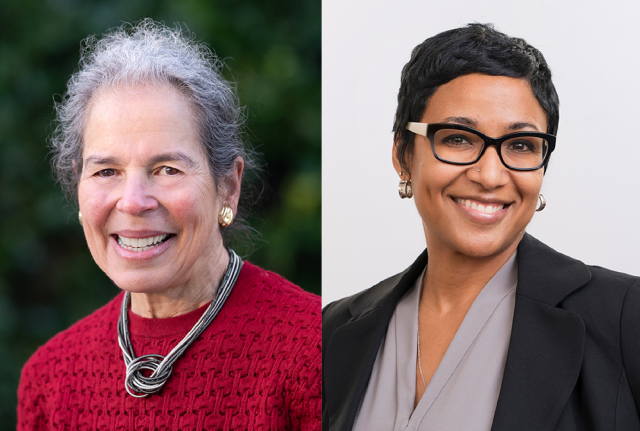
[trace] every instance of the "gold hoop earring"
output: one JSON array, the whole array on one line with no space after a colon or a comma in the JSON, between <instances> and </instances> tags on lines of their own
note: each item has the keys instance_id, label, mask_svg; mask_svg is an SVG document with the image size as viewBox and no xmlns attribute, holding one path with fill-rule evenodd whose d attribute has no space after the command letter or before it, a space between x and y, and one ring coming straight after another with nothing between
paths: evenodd
<instances>
[{"instance_id":1,"label":"gold hoop earring","mask_svg":"<svg viewBox=\"0 0 640 431\"><path fill-rule=\"evenodd\" d=\"M234 214L232 209L228 206L227 205L223 205L218 214L218 221L221 226L226 227L230 226L233 222L234 218Z\"/></svg>"},{"instance_id":2,"label":"gold hoop earring","mask_svg":"<svg viewBox=\"0 0 640 431\"><path fill-rule=\"evenodd\" d=\"M539 204L535 211L539 212L542 211L546 206L546 200L542 194L539 194Z\"/></svg>"},{"instance_id":3,"label":"gold hoop earring","mask_svg":"<svg viewBox=\"0 0 640 431\"><path fill-rule=\"evenodd\" d=\"M78 219L81 226L83 225L83 217L81 211L79 211L78 214Z\"/></svg>"}]
</instances>

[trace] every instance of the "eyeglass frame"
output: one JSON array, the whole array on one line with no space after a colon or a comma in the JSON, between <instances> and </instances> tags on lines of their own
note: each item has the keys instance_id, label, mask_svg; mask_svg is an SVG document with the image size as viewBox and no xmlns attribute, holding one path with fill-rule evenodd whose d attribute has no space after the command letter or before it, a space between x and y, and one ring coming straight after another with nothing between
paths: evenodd
<instances>
[{"instance_id":1,"label":"eyeglass frame","mask_svg":"<svg viewBox=\"0 0 640 431\"><path fill-rule=\"evenodd\" d=\"M517 171L534 171L543 167L547 164L551 154L555 149L556 139L555 135L540 132L526 131L517 132L505 135L501 137L495 138L490 137L470 127L456 124L444 123L430 123L408 122L406 129L416 134L426 137L430 143L433 155L438 160L444 163L463 166L477 163L484 154L486 150L489 146L495 146L497 153L502 164L509 169ZM466 131L475 134L484 140L484 145L478 156L474 161L468 162L453 162L442 159L437 153L435 148L434 139L435 133L443 129L453 129ZM518 168L510 166L505 162L502 156L501 144L510 139L524 136L543 138L548 144L549 148L540 165L534 168Z\"/></svg>"}]
</instances>

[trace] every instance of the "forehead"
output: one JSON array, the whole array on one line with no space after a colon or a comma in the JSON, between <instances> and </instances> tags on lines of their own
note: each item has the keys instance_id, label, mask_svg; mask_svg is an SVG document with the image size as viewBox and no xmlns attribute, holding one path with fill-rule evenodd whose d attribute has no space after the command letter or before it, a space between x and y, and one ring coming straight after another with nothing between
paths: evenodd
<instances>
[{"instance_id":1,"label":"forehead","mask_svg":"<svg viewBox=\"0 0 640 431\"><path fill-rule=\"evenodd\" d=\"M529 83L524 79L499 76L492 76L474 73L456 78L440 86L429 100L424 111L422 121L427 123L444 122L449 118L467 118L476 123L496 126L520 123L528 123L533 124L541 131L546 131L547 123L547 116L534 95Z\"/></svg>"},{"instance_id":2,"label":"forehead","mask_svg":"<svg viewBox=\"0 0 640 431\"><path fill-rule=\"evenodd\" d=\"M83 157L95 152L137 152L144 154L158 151L177 150L204 153L199 137L198 128L193 109L186 98L177 90L168 86L148 86L117 87L99 91L92 99L87 110L83 139Z\"/></svg>"}]
</instances>

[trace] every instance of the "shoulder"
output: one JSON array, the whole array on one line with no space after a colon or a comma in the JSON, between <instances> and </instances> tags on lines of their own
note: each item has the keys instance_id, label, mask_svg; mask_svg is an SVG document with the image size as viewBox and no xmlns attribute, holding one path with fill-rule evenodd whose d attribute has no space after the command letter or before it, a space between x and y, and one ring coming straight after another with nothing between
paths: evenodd
<instances>
[{"instance_id":1,"label":"shoulder","mask_svg":"<svg viewBox=\"0 0 640 431\"><path fill-rule=\"evenodd\" d=\"M265 342L276 343L279 349L288 350L301 348L311 349L310 356L320 356L321 330L321 302L320 297L304 290L279 275L245 261L241 272L230 296L223 309L227 315L232 316L234 323L242 326L243 330L260 334L260 339Z\"/></svg>"},{"instance_id":2,"label":"shoulder","mask_svg":"<svg viewBox=\"0 0 640 431\"><path fill-rule=\"evenodd\" d=\"M64 353L75 352L78 348L87 346L87 340L95 340L97 336L108 333L110 327L115 328L117 324L117 318L122 297L122 292L107 304L86 317L80 320L65 330L56 335L37 350L27 363L27 365L35 361L48 360L53 356Z\"/></svg>"},{"instance_id":3,"label":"shoulder","mask_svg":"<svg viewBox=\"0 0 640 431\"><path fill-rule=\"evenodd\" d=\"M259 299L259 305L266 307L273 307L274 312L285 309L290 310L294 309L303 316L320 318L321 301L319 296L306 291L276 273L263 269L247 261L245 261L242 269L234 288L241 297L250 297Z\"/></svg>"},{"instance_id":4,"label":"shoulder","mask_svg":"<svg viewBox=\"0 0 640 431\"><path fill-rule=\"evenodd\" d=\"M559 304L561 308L572 311L579 315L586 327L588 335L587 339L602 343L606 341L608 348L614 348L618 342L623 341L624 321L632 322L626 325L640 327L640 309L633 304L640 304L640 278L627 274L614 271L596 266L587 266L591 276L590 280L581 288L569 295ZM640 344L640 332L637 333L634 343Z\"/></svg>"},{"instance_id":5,"label":"shoulder","mask_svg":"<svg viewBox=\"0 0 640 431\"><path fill-rule=\"evenodd\" d=\"M245 261L241 272L226 306L231 305L225 312L232 314L238 331L253 333L255 348L268 348L269 357L281 356L280 366L287 375L296 376L295 381L307 384L307 389L318 382L321 371L321 301L319 296L307 292L281 276Z\"/></svg>"},{"instance_id":6,"label":"shoulder","mask_svg":"<svg viewBox=\"0 0 640 431\"><path fill-rule=\"evenodd\" d=\"M537 301L553 307L557 307L574 313L579 316L586 328L588 342L596 344L609 350L617 350L624 321L635 321L640 328L640 314L635 306L628 306L637 298L640 302L640 278L635 276L614 271L597 266L589 266L580 261L564 255L552 249L529 235L525 235L519 247L518 286L517 294ZM517 296L516 307L519 300Z\"/></svg>"},{"instance_id":7,"label":"shoulder","mask_svg":"<svg viewBox=\"0 0 640 431\"><path fill-rule=\"evenodd\" d=\"M592 276L589 284L606 286L606 287L626 290L640 281L640 277L607 269L599 266L588 266Z\"/></svg>"},{"instance_id":8,"label":"shoulder","mask_svg":"<svg viewBox=\"0 0 640 431\"><path fill-rule=\"evenodd\" d=\"M330 303L322 310L323 332L329 335L338 327L359 316L358 310L364 309L365 313L370 308L375 305L388 296L390 292L397 284L403 273L399 273L388 278L369 288L355 294Z\"/></svg>"},{"instance_id":9,"label":"shoulder","mask_svg":"<svg viewBox=\"0 0 640 431\"><path fill-rule=\"evenodd\" d=\"M322 311L323 338L328 339L337 328L360 316L359 310L363 308L360 305L364 304L365 313L371 306L375 308L376 304L388 296L389 290L394 288L403 273L399 273L388 278L369 288L350 296L335 301L325 306Z\"/></svg>"},{"instance_id":10,"label":"shoulder","mask_svg":"<svg viewBox=\"0 0 640 431\"><path fill-rule=\"evenodd\" d=\"M600 318L604 317L604 312L611 311L615 315L619 316L627 296L632 291L638 291L640 288L640 278L635 276L611 270L597 266L589 266L585 265L590 274L590 278L584 286L566 297L562 302L562 306L566 308L576 308L584 313L585 306L589 309L594 309L592 318Z\"/></svg>"},{"instance_id":11,"label":"shoulder","mask_svg":"<svg viewBox=\"0 0 640 431\"><path fill-rule=\"evenodd\" d=\"M589 266L578 260L565 255L553 249L529 235L525 234L518 247L518 282L517 295L535 300L551 306L571 309L592 306L617 307L627 291L639 278L595 266Z\"/></svg>"},{"instance_id":12,"label":"shoulder","mask_svg":"<svg viewBox=\"0 0 640 431\"><path fill-rule=\"evenodd\" d=\"M587 284L564 300L561 305L564 309L569 309L579 314L592 334L606 336L611 333L620 333L624 328L624 322L634 322L633 326L640 327L640 278L635 276L595 266L587 266L592 276ZM635 341L640 345L640 331Z\"/></svg>"},{"instance_id":13,"label":"shoulder","mask_svg":"<svg viewBox=\"0 0 640 431\"><path fill-rule=\"evenodd\" d=\"M363 291L353 295L328 304L322 311L323 339L325 344L338 328L352 320L356 320L383 305L390 304L394 307L402 296L415 282L424 269L428 261L427 249L407 269L386 279Z\"/></svg>"},{"instance_id":14,"label":"shoulder","mask_svg":"<svg viewBox=\"0 0 640 431\"><path fill-rule=\"evenodd\" d=\"M68 364L84 357L86 353L95 349L109 338L115 339L115 333L122 294L118 294L113 300L90 315L77 322L67 329L59 333L43 345L37 349L24 366L22 370L19 389L19 411L20 406L36 396L36 392L43 391L47 388L52 388L51 383L67 373Z\"/></svg>"},{"instance_id":15,"label":"shoulder","mask_svg":"<svg viewBox=\"0 0 640 431\"><path fill-rule=\"evenodd\" d=\"M42 346L34 353L25 366L26 368L42 361L48 362L56 356L72 354L80 348L88 348L88 340L96 340L105 334L108 334L110 328L115 330L117 323L117 318L122 297L122 292L107 304L74 324L67 329L59 333Z\"/></svg>"}]
</instances>

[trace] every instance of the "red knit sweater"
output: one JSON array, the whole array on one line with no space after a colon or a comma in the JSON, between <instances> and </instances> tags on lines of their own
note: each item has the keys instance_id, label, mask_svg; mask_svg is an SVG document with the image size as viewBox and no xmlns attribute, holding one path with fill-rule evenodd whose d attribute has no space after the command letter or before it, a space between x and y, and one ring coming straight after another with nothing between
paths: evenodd
<instances>
[{"instance_id":1,"label":"red knit sweater","mask_svg":"<svg viewBox=\"0 0 640 431\"><path fill-rule=\"evenodd\" d=\"M18 430L321 430L321 307L319 297L306 292L279 276L245 262L235 286L225 304L213 322L174 364L172 374L161 391L142 399L131 397L124 388L125 366L117 338L117 323L123 294L57 336L36 351L24 367L19 387ZM165 355L182 339L205 311L206 306L185 315L164 319L146 319L129 312L131 339L136 356L153 353Z\"/></svg>"}]
</instances>

